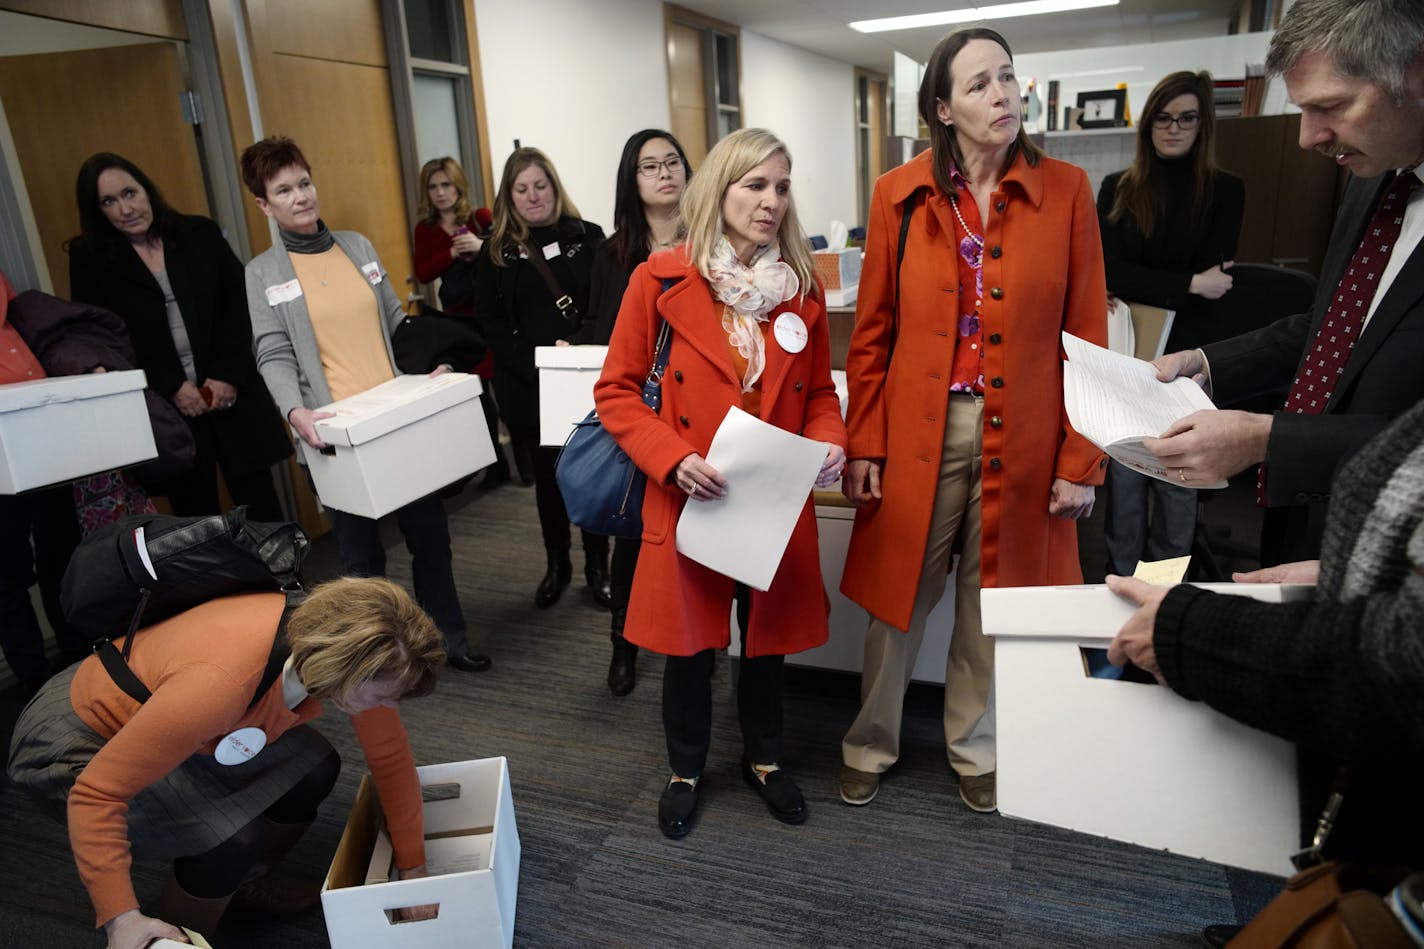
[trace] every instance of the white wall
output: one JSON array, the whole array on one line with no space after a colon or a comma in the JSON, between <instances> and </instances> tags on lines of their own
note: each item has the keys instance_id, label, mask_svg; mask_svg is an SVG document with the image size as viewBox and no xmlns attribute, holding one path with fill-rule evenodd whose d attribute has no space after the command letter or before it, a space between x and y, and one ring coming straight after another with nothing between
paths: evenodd
<instances>
[{"instance_id":1,"label":"white wall","mask_svg":"<svg viewBox=\"0 0 1424 949\"><path fill-rule=\"evenodd\" d=\"M743 125L768 128L785 141L793 156L792 191L802 223L808 234L825 234L830 220L837 219L852 227L859 223L857 215L855 136L855 80L852 66L743 30L741 34Z\"/></svg>"},{"instance_id":2,"label":"white wall","mask_svg":"<svg viewBox=\"0 0 1424 949\"><path fill-rule=\"evenodd\" d=\"M496 185L515 138L547 152L584 217L611 229L617 161L627 136L645 127L667 128L670 123L663 9L659 0L601 0L596 4L575 0L475 0L492 163ZM744 125L768 127L786 141L794 157L793 192L808 233L823 233L832 217L855 225L855 176L854 73L852 66L743 30L741 38Z\"/></svg>"},{"instance_id":3,"label":"white wall","mask_svg":"<svg viewBox=\"0 0 1424 949\"><path fill-rule=\"evenodd\" d=\"M611 230L617 162L629 135L646 127L667 128L670 121L662 4L656 0L519 0L476 0L476 15L493 172L496 189L514 140L544 150L555 165L566 190L585 218Z\"/></svg>"},{"instance_id":4,"label":"white wall","mask_svg":"<svg viewBox=\"0 0 1424 949\"><path fill-rule=\"evenodd\" d=\"M1065 105L1076 105L1078 92L1111 89L1119 82L1127 82L1129 110L1135 125L1151 90L1163 76L1178 70L1209 70L1215 79L1243 79L1246 63L1264 64L1271 33L1261 32L1200 39L1043 53L1023 54L1015 56L1015 71L1023 83L1030 77L1039 79L1041 94L1046 101L1048 81L1059 79L1058 127L1062 129L1062 110ZM1092 76L1071 74L1094 71Z\"/></svg>"}]
</instances>

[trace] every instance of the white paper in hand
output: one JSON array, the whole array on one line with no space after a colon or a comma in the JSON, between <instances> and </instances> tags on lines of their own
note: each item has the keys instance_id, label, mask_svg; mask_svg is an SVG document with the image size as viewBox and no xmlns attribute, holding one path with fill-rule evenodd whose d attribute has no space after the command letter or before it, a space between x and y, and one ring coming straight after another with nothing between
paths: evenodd
<instances>
[{"instance_id":1,"label":"white paper in hand","mask_svg":"<svg viewBox=\"0 0 1424 949\"><path fill-rule=\"evenodd\" d=\"M796 522L804 507L826 455L826 445L779 429L733 406L720 425L705 459L727 479L727 493L721 501L687 501L676 527L676 549L685 556L761 592L769 589Z\"/></svg>"},{"instance_id":2,"label":"white paper in hand","mask_svg":"<svg viewBox=\"0 0 1424 949\"><path fill-rule=\"evenodd\" d=\"M1064 404L1068 418L1075 430L1120 463L1157 479L1176 484L1179 480L1143 445L1144 437L1157 437L1179 419L1199 410L1215 410L1215 406L1196 383L1183 377L1168 383L1158 381L1152 364L1095 345L1065 332L1062 336L1064 348L1070 360L1064 363ZM1213 484L1191 484L1193 488L1223 488L1226 481Z\"/></svg>"}]
</instances>

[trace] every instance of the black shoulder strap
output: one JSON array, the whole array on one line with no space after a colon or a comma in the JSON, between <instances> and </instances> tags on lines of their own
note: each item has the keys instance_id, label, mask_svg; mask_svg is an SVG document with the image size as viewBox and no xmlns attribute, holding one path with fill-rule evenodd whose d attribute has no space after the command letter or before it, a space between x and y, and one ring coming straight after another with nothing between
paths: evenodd
<instances>
[{"instance_id":1,"label":"black shoulder strap","mask_svg":"<svg viewBox=\"0 0 1424 949\"><path fill-rule=\"evenodd\" d=\"M898 337L900 313L900 272L906 248L908 233L915 208L920 198L921 190L916 188L905 202L902 217L897 246L894 291L894 304L891 335L887 355L887 363L893 352Z\"/></svg>"}]
</instances>

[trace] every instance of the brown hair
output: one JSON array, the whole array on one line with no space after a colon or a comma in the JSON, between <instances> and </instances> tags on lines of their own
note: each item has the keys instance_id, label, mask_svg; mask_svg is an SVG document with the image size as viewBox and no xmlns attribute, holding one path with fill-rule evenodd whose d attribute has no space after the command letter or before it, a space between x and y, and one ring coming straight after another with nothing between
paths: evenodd
<instances>
[{"instance_id":1,"label":"brown hair","mask_svg":"<svg viewBox=\"0 0 1424 949\"><path fill-rule=\"evenodd\" d=\"M541 150L531 147L521 147L512 153L505 164L500 185L493 208L493 225L487 246L491 261L497 266L506 266L506 252L514 252L529 236L529 227L513 208L512 191L515 179L529 167L537 165L547 176L555 192L555 221L568 217L579 217L580 213L571 200L567 198L563 186L551 161Z\"/></svg>"},{"instance_id":2,"label":"brown hair","mask_svg":"<svg viewBox=\"0 0 1424 949\"><path fill-rule=\"evenodd\" d=\"M417 214L422 222L429 225L438 225L440 221L440 213L430 201L429 190L430 181L435 173L443 171L457 190L457 200L452 210L456 221L460 223L467 223L473 212L468 199L468 182L461 166L453 157L446 156L428 161L421 169L419 182L420 198Z\"/></svg>"},{"instance_id":3,"label":"brown hair","mask_svg":"<svg viewBox=\"0 0 1424 949\"><path fill-rule=\"evenodd\" d=\"M1197 97L1200 122L1190 155L1193 182L1192 197L1192 215L1199 221L1212 205L1214 181L1218 168L1215 160L1214 139L1214 88L1211 73L1180 71L1168 75L1157 84L1149 95L1139 121L1134 162L1122 175L1118 183L1109 217L1109 222L1116 223L1127 217L1144 237L1152 237L1159 215L1165 211L1167 196L1164 161L1157 153L1152 138L1154 117L1172 100L1186 93Z\"/></svg>"},{"instance_id":4,"label":"brown hair","mask_svg":"<svg viewBox=\"0 0 1424 949\"><path fill-rule=\"evenodd\" d=\"M438 669L445 659L442 637L429 617L401 587L385 579L345 577L317 586L289 617L286 634L291 647L294 671L310 695L347 709L352 695L362 685L375 679L395 681L403 698L429 694L435 687Z\"/></svg>"},{"instance_id":5,"label":"brown hair","mask_svg":"<svg viewBox=\"0 0 1424 949\"><path fill-rule=\"evenodd\" d=\"M989 40L1000 46L1012 61L1012 53L1005 39L996 31L986 28L973 28L956 31L942 38L931 53L918 94L918 104L921 117L930 130L935 185L946 195L955 195L956 189L950 177L951 166L964 173L964 158L958 142L955 127L941 122L938 116L937 100L950 103L953 89L952 62L969 42L980 39ZM1022 152L1028 165L1036 167L1044 153L1029 138L1020 121L1017 137L1008 148L1003 169L1011 167L1018 154Z\"/></svg>"},{"instance_id":6,"label":"brown hair","mask_svg":"<svg viewBox=\"0 0 1424 949\"><path fill-rule=\"evenodd\" d=\"M311 168L300 149L292 139L278 136L266 138L251 145L241 153L240 164L243 183L256 198L266 199L266 183L283 169L295 165L302 167L307 173L311 174Z\"/></svg>"}]
</instances>

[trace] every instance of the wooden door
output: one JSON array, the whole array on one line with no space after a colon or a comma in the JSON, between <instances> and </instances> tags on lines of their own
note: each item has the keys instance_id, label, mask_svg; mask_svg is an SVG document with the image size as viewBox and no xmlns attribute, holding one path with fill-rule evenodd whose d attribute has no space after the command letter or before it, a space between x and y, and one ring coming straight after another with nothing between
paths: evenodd
<instances>
[{"instance_id":1,"label":"wooden door","mask_svg":"<svg viewBox=\"0 0 1424 949\"><path fill-rule=\"evenodd\" d=\"M685 24L669 21L667 25L668 63L671 116L671 132L679 139L694 169L700 166L709 149L706 82L705 37L704 31Z\"/></svg>"},{"instance_id":2,"label":"wooden door","mask_svg":"<svg viewBox=\"0 0 1424 949\"><path fill-rule=\"evenodd\" d=\"M68 258L62 245L79 231L74 182L84 159L101 150L121 154L145 171L171 207L184 213L209 214L195 135L181 114L180 95L185 88L177 45L170 42L0 58L0 92L56 296L69 297Z\"/></svg>"}]
</instances>

